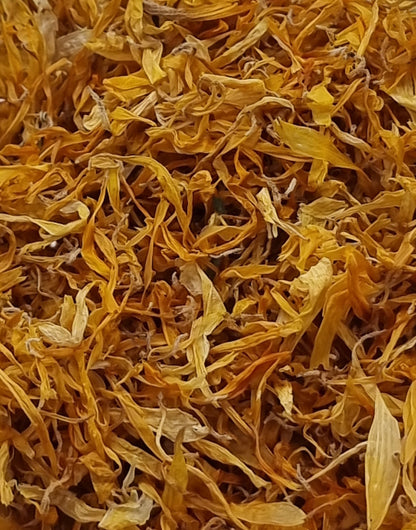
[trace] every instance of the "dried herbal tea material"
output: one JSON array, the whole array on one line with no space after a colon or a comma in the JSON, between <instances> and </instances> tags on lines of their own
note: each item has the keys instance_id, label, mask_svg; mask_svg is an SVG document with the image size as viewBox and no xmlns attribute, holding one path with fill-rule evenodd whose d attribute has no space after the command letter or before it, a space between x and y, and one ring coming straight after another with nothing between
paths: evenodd
<instances>
[{"instance_id":1,"label":"dried herbal tea material","mask_svg":"<svg viewBox=\"0 0 416 530\"><path fill-rule=\"evenodd\" d=\"M368 437L365 462L366 474L365 473L367 508L367 527L377 529L382 525L398 484L400 473L400 451L401 443L399 426L397 420L393 417L379 392L377 392L374 417Z\"/></svg>"},{"instance_id":2,"label":"dried herbal tea material","mask_svg":"<svg viewBox=\"0 0 416 530\"><path fill-rule=\"evenodd\" d=\"M1 0L0 13L0 528L46 530L227 530L334 530L416 529L416 363L414 358L416 317L416 69L416 4L409 0Z\"/></svg>"}]
</instances>

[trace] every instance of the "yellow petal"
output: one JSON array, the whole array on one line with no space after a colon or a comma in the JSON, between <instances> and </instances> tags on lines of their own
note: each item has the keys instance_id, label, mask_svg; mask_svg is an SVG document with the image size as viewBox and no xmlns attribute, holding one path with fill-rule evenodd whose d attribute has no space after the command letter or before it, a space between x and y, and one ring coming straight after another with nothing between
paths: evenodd
<instances>
[{"instance_id":1,"label":"yellow petal","mask_svg":"<svg viewBox=\"0 0 416 530\"><path fill-rule=\"evenodd\" d=\"M128 530L137 525L143 525L148 521L153 505L153 499L144 494L138 499L137 491L133 490L129 500L121 504L110 507L100 522L98 526L104 530Z\"/></svg>"},{"instance_id":2,"label":"yellow petal","mask_svg":"<svg viewBox=\"0 0 416 530\"><path fill-rule=\"evenodd\" d=\"M13 502L14 496L11 485L12 483L8 477L8 469L10 462L9 445L9 441L3 441L0 446L0 502L5 506L7 506Z\"/></svg>"},{"instance_id":3,"label":"yellow petal","mask_svg":"<svg viewBox=\"0 0 416 530\"><path fill-rule=\"evenodd\" d=\"M288 145L294 154L304 157L325 161L337 167L356 169L356 167L347 156L340 152L334 145L330 137L310 128L296 125L282 121L279 122L275 121L275 129L280 137L282 142Z\"/></svg>"},{"instance_id":4,"label":"yellow petal","mask_svg":"<svg viewBox=\"0 0 416 530\"><path fill-rule=\"evenodd\" d=\"M369 432L365 461L365 474L367 509L367 524L369 530L377 530L382 525L397 487L400 474L400 459L401 443L399 426L397 420L392 416L379 392L377 392L373 422Z\"/></svg>"},{"instance_id":5,"label":"yellow petal","mask_svg":"<svg viewBox=\"0 0 416 530\"><path fill-rule=\"evenodd\" d=\"M235 517L253 524L273 525L285 527L293 527L301 525L305 522L306 516L303 511L295 506L285 502L269 502L271 503L253 501L253 502L238 504L231 503L230 507Z\"/></svg>"}]
</instances>

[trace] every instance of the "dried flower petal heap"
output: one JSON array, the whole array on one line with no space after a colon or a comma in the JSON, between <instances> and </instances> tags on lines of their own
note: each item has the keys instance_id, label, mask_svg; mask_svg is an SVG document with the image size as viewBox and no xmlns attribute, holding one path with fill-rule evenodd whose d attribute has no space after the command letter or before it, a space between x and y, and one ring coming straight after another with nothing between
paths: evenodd
<instances>
[{"instance_id":1,"label":"dried flower petal heap","mask_svg":"<svg viewBox=\"0 0 416 530\"><path fill-rule=\"evenodd\" d=\"M412 0L1 0L0 9L0 528L7 530L132 530L141 528L169 530L382 529L416 529L415 427L416 423L416 219L416 6Z\"/></svg>"}]
</instances>

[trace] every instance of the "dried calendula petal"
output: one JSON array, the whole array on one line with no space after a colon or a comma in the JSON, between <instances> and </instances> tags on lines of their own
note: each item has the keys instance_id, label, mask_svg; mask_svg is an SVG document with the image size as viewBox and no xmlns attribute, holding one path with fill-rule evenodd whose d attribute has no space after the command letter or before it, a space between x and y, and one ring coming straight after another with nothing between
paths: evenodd
<instances>
[{"instance_id":1,"label":"dried calendula petal","mask_svg":"<svg viewBox=\"0 0 416 530\"><path fill-rule=\"evenodd\" d=\"M87 285L81 290L77 294L75 301L75 312L72 323L71 331L57 324L44 322L38 325L38 328L43 336L49 341L64 346L78 345L82 341L85 329L87 325L89 312L86 303L86 297L91 288L91 285Z\"/></svg>"},{"instance_id":2,"label":"dried calendula petal","mask_svg":"<svg viewBox=\"0 0 416 530\"><path fill-rule=\"evenodd\" d=\"M202 425L194 418L189 414L179 409L158 409L142 408L143 417L152 430L156 430L160 428L163 435L173 441L175 441L180 432L183 431L184 442L189 442L204 438L208 433L208 428Z\"/></svg>"},{"instance_id":3,"label":"dried calendula petal","mask_svg":"<svg viewBox=\"0 0 416 530\"><path fill-rule=\"evenodd\" d=\"M293 153L302 157L302 156L327 162L335 166L354 169L355 166L346 155L342 153L337 149L329 136L307 127L295 125L282 121L278 122L276 121L274 125L275 129L283 143L287 144Z\"/></svg>"},{"instance_id":4,"label":"dried calendula petal","mask_svg":"<svg viewBox=\"0 0 416 530\"><path fill-rule=\"evenodd\" d=\"M14 494L12 489L12 485L7 478L8 470L8 462L10 457L9 452L9 445L8 441L3 441L0 447L0 501L2 505L7 506L13 502Z\"/></svg>"},{"instance_id":5,"label":"dried calendula petal","mask_svg":"<svg viewBox=\"0 0 416 530\"><path fill-rule=\"evenodd\" d=\"M99 523L98 528L101 528L105 530L123 530L128 529L136 525L143 525L148 521L153 505L153 500L144 494L139 498L136 491L133 491L129 500L121 504L111 506Z\"/></svg>"},{"instance_id":6,"label":"dried calendula petal","mask_svg":"<svg viewBox=\"0 0 416 530\"><path fill-rule=\"evenodd\" d=\"M308 105L312 112L314 120L318 125L323 125L327 126L331 124L331 120L333 108L334 97L332 96L324 85L315 85L310 91L307 96L308 100L309 100Z\"/></svg>"},{"instance_id":7,"label":"dried calendula petal","mask_svg":"<svg viewBox=\"0 0 416 530\"><path fill-rule=\"evenodd\" d=\"M397 420L392 416L379 392L376 396L374 417L369 433L365 461L367 512L367 524L369 529L376 530L382 525L397 487L400 473L400 460L401 442L399 426Z\"/></svg>"},{"instance_id":8,"label":"dried calendula petal","mask_svg":"<svg viewBox=\"0 0 416 530\"><path fill-rule=\"evenodd\" d=\"M416 403L416 384L414 381L408 390L403 410L404 438L401 453L401 461L403 465L403 488L414 506L416 506L416 490L414 484L414 463L416 455L415 434L416 436L416 413L415 409Z\"/></svg>"},{"instance_id":9,"label":"dried calendula petal","mask_svg":"<svg viewBox=\"0 0 416 530\"><path fill-rule=\"evenodd\" d=\"M244 521L254 524L273 525L279 527L293 527L301 525L306 521L306 515L302 510L288 503L270 503L253 501L243 504L231 504L231 509L236 517Z\"/></svg>"}]
</instances>

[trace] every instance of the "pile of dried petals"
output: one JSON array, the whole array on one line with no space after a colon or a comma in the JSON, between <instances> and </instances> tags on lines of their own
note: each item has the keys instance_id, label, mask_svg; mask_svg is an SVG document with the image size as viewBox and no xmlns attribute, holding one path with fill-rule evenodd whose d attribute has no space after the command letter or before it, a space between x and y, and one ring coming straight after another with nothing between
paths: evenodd
<instances>
[{"instance_id":1,"label":"pile of dried petals","mask_svg":"<svg viewBox=\"0 0 416 530\"><path fill-rule=\"evenodd\" d=\"M0 1L0 49L0 528L45 530L224 529L416 529L416 251L416 3L412 0L4 0Z\"/></svg>"}]
</instances>

